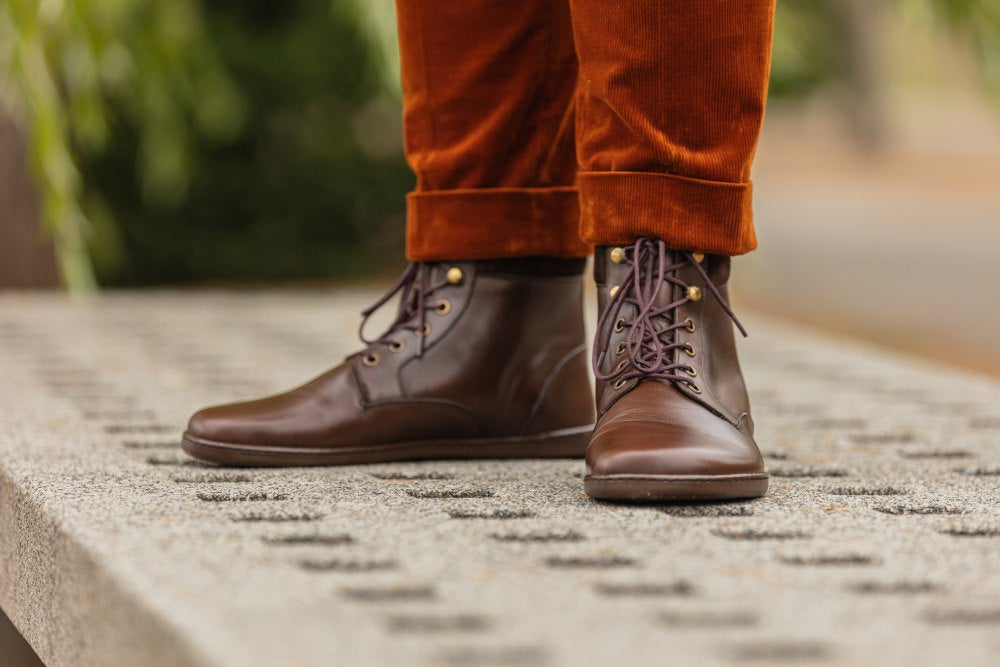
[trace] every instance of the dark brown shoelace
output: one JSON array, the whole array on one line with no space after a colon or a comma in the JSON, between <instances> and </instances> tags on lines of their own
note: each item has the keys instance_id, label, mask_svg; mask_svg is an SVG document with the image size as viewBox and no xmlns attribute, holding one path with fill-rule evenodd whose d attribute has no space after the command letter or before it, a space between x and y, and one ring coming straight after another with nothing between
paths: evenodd
<instances>
[{"instance_id":1,"label":"dark brown shoelace","mask_svg":"<svg viewBox=\"0 0 1000 667\"><path fill-rule=\"evenodd\" d=\"M394 286L371 306L361 313L363 318L359 330L359 338L369 347L380 344L392 346L400 344L396 337L403 330L414 330L417 335L417 356L421 356L427 331L426 315L428 310L433 310L436 305L427 301L436 291L449 284L446 276L432 283L430 281L434 264L425 262L412 262L407 267ZM401 293L396 317L386 330L375 339L367 339L364 334L364 329L371 315L393 298L397 293Z\"/></svg>"},{"instance_id":2,"label":"dark brown shoelace","mask_svg":"<svg viewBox=\"0 0 1000 667\"><path fill-rule=\"evenodd\" d=\"M690 266L695 267L708 289L745 337L746 331L709 277L703 266L688 251L675 251L673 264L668 261L670 250L662 240L641 237L633 246L625 248L625 261L631 268L629 275L609 301L598 322L592 358L595 375L599 380L621 382L637 378L658 378L695 387L688 372L695 370L687 364L674 362L675 350L685 348L688 344L677 342L675 332L690 325L688 321L677 321L676 309L690 300L687 295L689 286L677 277L678 270ZM609 340L614 327L629 328L623 344L627 357L606 374L600 369L609 351L600 342ZM656 305L658 295L665 289L670 290L675 285L681 287L681 297L663 306ZM624 305L635 306L636 314L632 320L621 316Z\"/></svg>"}]
</instances>

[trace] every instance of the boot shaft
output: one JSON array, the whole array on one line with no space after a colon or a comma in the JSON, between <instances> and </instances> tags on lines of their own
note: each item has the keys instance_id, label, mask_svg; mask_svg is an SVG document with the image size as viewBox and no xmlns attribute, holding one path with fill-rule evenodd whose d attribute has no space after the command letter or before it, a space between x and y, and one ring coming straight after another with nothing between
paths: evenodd
<instances>
[{"instance_id":1,"label":"boot shaft","mask_svg":"<svg viewBox=\"0 0 1000 667\"><path fill-rule=\"evenodd\" d=\"M599 416L638 384L643 378L616 379L616 369L621 368L620 377L628 375L629 358L626 349L640 334L624 323L633 321L641 314L633 296L652 297L652 307L669 311L649 319L649 323L660 332L678 324L665 336L667 355L663 367L676 367L668 375L683 378L672 382L680 392L733 424L751 424L749 402L737 354L727 288L730 271L730 258L722 255L707 255L665 248L662 257L656 252L646 252L636 267L637 246L596 248L594 271L600 312L605 313L610 306L617 307L614 297L621 290L628 290L613 321L597 333L594 358L597 375L611 376L605 380L597 379L595 397ZM661 281L659 270L664 267L675 267Z\"/></svg>"},{"instance_id":2,"label":"boot shaft","mask_svg":"<svg viewBox=\"0 0 1000 667\"><path fill-rule=\"evenodd\" d=\"M594 419L589 390L583 312L583 283L581 275L541 270L533 274L501 262L426 263L423 279L427 286L439 286L430 294L422 294L429 304L421 327L417 312L388 336L390 340L350 359L359 381L364 406L430 398L458 403L469 408L488 432L514 434L545 431L583 424Z\"/></svg>"}]
</instances>

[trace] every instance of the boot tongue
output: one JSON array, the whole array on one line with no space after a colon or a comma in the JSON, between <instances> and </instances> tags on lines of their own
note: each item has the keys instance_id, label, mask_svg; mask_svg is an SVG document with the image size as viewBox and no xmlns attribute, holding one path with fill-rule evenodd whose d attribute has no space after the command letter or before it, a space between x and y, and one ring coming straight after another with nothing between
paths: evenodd
<instances>
[{"instance_id":1,"label":"boot tongue","mask_svg":"<svg viewBox=\"0 0 1000 667\"><path fill-rule=\"evenodd\" d=\"M658 307L665 307L683 297L686 290L666 279L672 276L690 285L694 268L685 265L673 271L665 271L654 303ZM682 252L674 250L667 250L665 254L665 266L670 267L683 261L684 257ZM654 259L654 264L647 268L654 283L659 279L659 271ZM655 318L659 321L664 318Z\"/></svg>"},{"instance_id":2,"label":"boot tongue","mask_svg":"<svg viewBox=\"0 0 1000 667\"><path fill-rule=\"evenodd\" d=\"M688 285L697 284L697 271L685 261L684 252L666 249L664 255L663 272L661 277L659 255L654 255L645 262L645 266L639 266L639 281L638 286L640 301L646 302L654 290L656 294L652 301L653 308L662 309L683 298L687 290L673 281L678 280ZM666 325L665 318L670 315L669 311L662 316L652 318L658 331ZM634 274L631 270L627 280L634 281ZM682 264L679 268L669 269L677 264Z\"/></svg>"}]
</instances>

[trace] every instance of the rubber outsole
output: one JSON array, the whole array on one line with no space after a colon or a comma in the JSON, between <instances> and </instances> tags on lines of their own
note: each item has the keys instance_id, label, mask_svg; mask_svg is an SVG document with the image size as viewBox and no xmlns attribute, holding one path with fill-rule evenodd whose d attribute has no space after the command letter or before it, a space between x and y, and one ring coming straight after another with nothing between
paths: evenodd
<instances>
[{"instance_id":1,"label":"rubber outsole","mask_svg":"<svg viewBox=\"0 0 1000 667\"><path fill-rule=\"evenodd\" d=\"M199 460L229 466L270 467L329 466L434 459L499 459L522 458L581 458L584 454L594 426L590 425L534 435L500 438L448 439L350 447L323 448L285 447L219 442L198 438L185 431L181 443L183 450Z\"/></svg>"},{"instance_id":2,"label":"rubber outsole","mask_svg":"<svg viewBox=\"0 0 1000 667\"><path fill-rule=\"evenodd\" d=\"M718 500L753 498L764 496L770 483L767 473L751 473L713 476L616 475L600 476L587 475L584 479L584 490L589 497L600 500L639 502Z\"/></svg>"}]
</instances>

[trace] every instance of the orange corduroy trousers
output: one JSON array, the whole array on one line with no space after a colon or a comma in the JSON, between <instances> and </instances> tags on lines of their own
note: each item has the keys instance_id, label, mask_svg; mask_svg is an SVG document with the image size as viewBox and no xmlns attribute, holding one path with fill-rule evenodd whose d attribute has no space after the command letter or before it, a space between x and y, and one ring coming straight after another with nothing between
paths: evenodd
<instances>
[{"instance_id":1,"label":"orange corduroy trousers","mask_svg":"<svg viewBox=\"0 0 1000 667\"><path fill-rule=\"evenodd\" d=\"M775 0L396 0L401 57L406 158L417 176L416 189L407 196L407 254L411 260L477 259L529 256L581 257L595 245L625 244L643 236L659 237L673 247L730 255L746 253L755 247L749 171L764 115Z\"/></svg>"}]
</instances>

